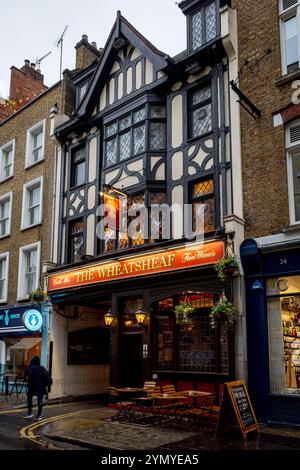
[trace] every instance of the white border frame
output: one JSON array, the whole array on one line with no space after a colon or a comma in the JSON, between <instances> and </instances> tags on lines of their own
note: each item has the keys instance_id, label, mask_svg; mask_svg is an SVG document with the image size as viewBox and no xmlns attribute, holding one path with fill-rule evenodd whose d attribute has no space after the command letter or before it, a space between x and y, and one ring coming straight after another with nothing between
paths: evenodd
<instances>
[{"instance_id":1,"label":"white border frame","mask_svg":"<svg viewBox=\"0 0 300 470\"><path fill-rule=\"evenodd\" d=\"M9 232L4 235L0 236L0 240L5 238L11 235L11 226L12 214L13 196L13 191L3 194L5 195L0 196L0 205L5 199L9 199L10 203L9 212L9 218L8 231Z\"/></svg>"},{"instance_id":2,"label":"white border frame","mask_svg":"<svg viewBox=\"0 0 300 470\"><path fill-rule=\"evenodd\" d=\"M4 293L5 291L5 296L2 298L0 298L0 304L3 303L7 303L8 295L8 285L9 267L9 252L5 252L0 254L0 261L5 258L6 260L6 272L5 288Z\"/></svg>"},{"instance_id":3,"label":"white border frame","mask_svg":"<svg viewBox=\"0 0 300 470\"><path fill-rule=\"evenodd\" d=\"M32 249L37 248L37 273L36 280L37 278L36 288L38 287L40 279L40 266L41 258L40 260L41 246L41 241L36 242L19 248L19 257L18 278L17 301L23 300L27 300L30 296L24 292L24 277L25 279L24 270L25 266L24 259L24 254Z\"/></svg>"},{"instance_id":4,"label":"white border frame","mask_svg":"<svg viewBox=\"0 0 300 470\"><path fill-rule=\"evenodd\" d=\"M41 162L44 161L45 155L45 149L46 119L44 119L37 123L27 130L26 139L26 146L25 165L25 169L27 169L31 167L36 165ZM42 154L43 154L41 159L35 162L31 162L32 150L31 152L32 146L32 138L34 131L35 131L42 126L43 132L43 148L42 146L43 151Z\"/></svg>"},{"instance_id":5,"label":"white border frame","mask_svg":"<svg viewBox=\"0 0 300 470\"><path fill-rule=\"evenodd\" d=\"M2 146L1 145L0 152L0 183L6 181L14 176L14 170L15 152L16 144L16 140L15 138L10 141ZM10 176L2 178L3 162L3 155L7 150L7 149L11 147L12 147L12 172Z\"/></svg>"},{"instance_id":6,"label":"white border frame","mask_svg":"<svg viewBox=\"0 0 300 470\"><path fill-rule=\"evenodd\" d=\"M23 186L22 208L21 223L21 230L25 230L36 226L41 224L43 219L43 176L36 178L36 179L26 183ZM40 186L40 212L39 221L35 224L30 225L27 223L28 201L28 191L39 186Z\"/></svg>"}]
</instances>

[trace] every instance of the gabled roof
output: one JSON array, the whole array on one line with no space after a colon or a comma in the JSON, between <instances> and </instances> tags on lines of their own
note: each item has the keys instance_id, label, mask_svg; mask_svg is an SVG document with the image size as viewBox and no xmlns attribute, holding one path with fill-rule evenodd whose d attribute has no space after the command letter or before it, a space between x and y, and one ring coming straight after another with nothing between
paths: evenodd
<instances>
[{"instance_id":1,"label":"gabled roof","mask_svg":"<svg viewBox=\"0 0 300 470\"><path fill-rule=\"evenodd\" d=\"M96 69L87 93L80 105L77 111L77 116L78 118L91 112L95 102L95 97L100 93L118 53L118 51L114 45L118 39L125 39L138 49L153 65L156 71L160 70L166 67L172 60L168 55L160 51L138 31L121 15L120 11L118 11L116 20L108 37L103 53L102 57Z\"/></svg>"}]
</instances>

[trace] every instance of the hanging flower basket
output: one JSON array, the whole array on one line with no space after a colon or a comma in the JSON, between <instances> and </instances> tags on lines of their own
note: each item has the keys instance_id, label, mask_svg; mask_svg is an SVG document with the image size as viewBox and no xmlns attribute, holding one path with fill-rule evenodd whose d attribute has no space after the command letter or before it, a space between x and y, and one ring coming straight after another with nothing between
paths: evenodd
<instances>
[{"instance_id":1,"label":"hanging flower basket","mask_svg":"<svg viewBox=\"0 0 300 470\"><path fill-rule=\"evenodd\" d=\"M39 288L35 290L34 290L30 293L29 298L31 305L35 305L46 301L47 299L47 293L43 290Z\"/></svg>"},{"instance_id":2,"label":"hanging flower basket","mask_svg":"<svg viewBox=\"0 0 300 470\"><path fill-rule=\"evenodd\" d=\"M210 325L212 329L217 328L221 322L227 322L230 329L232 329L236 320L238 316L238 311L236 307L231 303L227 299L225 295L226 294L222 294L219 301L212 309L210 315Z\"/></svg>"},{"instance_id":3,"label":"hanging flower basket","mask_svg":"<svg viewBox=\"0 0 300 470\"><path fill-rule=\"evenodd\" d=\"M174 310L176 319L176 323L180 325L191 325L192 323L192 315L195 313L196 309L191 303L187 302L186 302L176 305Z\"/></svg>"},{"instance_id":4,"label":"hanging flower basket","mask_svg":"<svg viewBox=\"0 0 300 470\"><path fill-rule=\"evenodd\" d=\"M240 273L238 260L236 256L234 255L230 255L232 256L226 256L219 261L215 264L215 269L219 278L222 282L226 282L229 278Z\"/></svg>"}]
</instances>

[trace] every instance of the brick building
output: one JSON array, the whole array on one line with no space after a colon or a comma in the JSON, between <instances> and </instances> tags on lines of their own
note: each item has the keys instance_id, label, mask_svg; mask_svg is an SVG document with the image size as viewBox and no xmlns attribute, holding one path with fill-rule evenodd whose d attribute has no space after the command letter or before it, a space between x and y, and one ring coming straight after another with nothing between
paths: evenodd
<instances>
[{"instance_id":1,"label":"brick building","mask_svg":"<svg viewBox=\"0 0 300 470\"><path fill-rule=\"evenodd\" d=\"M75 101L75 88L71 81L81 76L86 66L93 67L92 62L97 62L100 52L85 39L76 46L82 62L74 71L65 70L62 81L48 88L43 85L43 77L27 60L20 70L12 66L10 96L18 105L9 116L0 123L0 345L0 358L1 368L17 374L24 372L33 354L41 355L42 363L47 365L48 345L48 320L52 305L47 301L42 303L43 297L37 298L33 306L30 302L33 290L44 289L44 277L47 267L53 257L53 245L54 209L56 194L54 173L57 156L57 147L53 136L54 122L62 122L68 118L74 109ZM85 49L90 52L84 61L85 53Z\"/></svg>"},{"instance_id":2,"label":"brick building","mask_svg":"<svg viewBox=\"0 0 300 470\"><path fill-rule=\"evenodd\" d=\"M259 418L264 420L299 423L300 409L300 266L299 195L300 191L299 180L300 158L299 152L300 136L300 108L296 100L300 74L299 64L300 8L298 0L243 1L238 0L231 3L236 7L238 15L238 33L239 65L238 88L251 102L240 99L250 112L241 111L241 128L243 187L243 198L246 240L242 245L241 253L246 279L249 387Z\"/></svg>"}]
</instances>

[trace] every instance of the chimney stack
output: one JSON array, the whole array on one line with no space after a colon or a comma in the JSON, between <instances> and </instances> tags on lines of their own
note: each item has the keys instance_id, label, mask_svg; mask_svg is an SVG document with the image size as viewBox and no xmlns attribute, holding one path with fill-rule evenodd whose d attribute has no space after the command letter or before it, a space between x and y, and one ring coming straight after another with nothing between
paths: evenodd
<instances>
[{"instance_id":1,"label":"chimney stack","mask_svg":"<svg viewBox=\"0 0 300 470\"><path fill-rule=\"evenodd\" d=\"M26 59L22 68L20 69L14 66L11 67L10 92L10 98L15 101L19 103L24 103L30 101L34 97L40 94L48 88L44 84L44 77L39 70L35 70L35 64Z\"/></svg>"},{"instance_id":2,"label":"chimney stack","mask_svg":"<svg viewBox=\"0 0 300 470\"><path fill-rule=\"evenodd\" d=\"M76 69L80 69L80 70L84 69L90 65L97 60L98 60L101 54L97 49L97 46L95 42L89 43L88 36L84 34L79 42L75 45L76 55Z\"/></svg>"}]
</instances>

